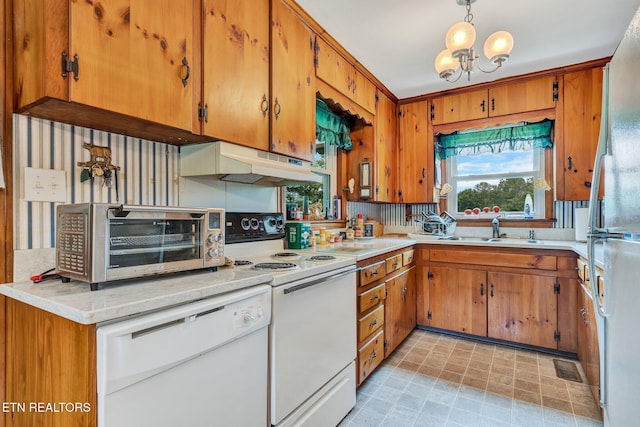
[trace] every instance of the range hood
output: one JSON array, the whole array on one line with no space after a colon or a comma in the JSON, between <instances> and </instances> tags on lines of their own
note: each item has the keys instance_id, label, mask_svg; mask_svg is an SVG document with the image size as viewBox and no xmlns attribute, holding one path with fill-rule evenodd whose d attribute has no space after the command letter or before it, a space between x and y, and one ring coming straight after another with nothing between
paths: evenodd
<instances>
[{"instance_id":1,"label":"range hood","mask_svg":"<svg viewBox=\"0 0 640 427\"><path fill-rule=\"evenodd\" d=\"M209 143L180 146L180 175L184 177L209 177L229 182L270 186L281 186L295 184L320 183L323 179L320 175L313 173L309 162L222 141L217 141Z\"/></svg>"}]
</instances>

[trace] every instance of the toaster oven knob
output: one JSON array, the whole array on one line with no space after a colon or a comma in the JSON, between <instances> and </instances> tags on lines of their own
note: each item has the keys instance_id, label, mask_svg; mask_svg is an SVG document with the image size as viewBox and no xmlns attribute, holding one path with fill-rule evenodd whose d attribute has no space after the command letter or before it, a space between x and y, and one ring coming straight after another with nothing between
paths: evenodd
<instances>
[{"instance_id":1,"label":"toaster oven knob","mask_svg":"<svg viewBox=\"0 0 640 427\"><path fill-rule=\"evenodd\" d=\"M207 241L210 245L215 243L217 239L216 235L212 234L210 234L207 239Z\"/></svg>"},{"instance_id":2,"label":"toaster oven knob","mask_svg":"<svg viewBox=\"0 0 640 427\"><path fill-rule=\"evenodd\" d=\"M218 250L216 249L210 248L212 249L209 249L207 253L208 253L209 257L213 257L218 255Z\"/></svg>"}]
</instances>

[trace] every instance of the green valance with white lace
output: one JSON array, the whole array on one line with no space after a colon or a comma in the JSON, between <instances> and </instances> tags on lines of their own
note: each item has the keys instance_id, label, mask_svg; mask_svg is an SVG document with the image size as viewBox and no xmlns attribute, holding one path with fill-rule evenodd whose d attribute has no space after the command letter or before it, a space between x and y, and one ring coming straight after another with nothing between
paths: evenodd
<instances>
[{"instance_id":1,"label":"green valance with white lace","mask_svg":"<svg viewBox=\"0 0 640 427\"><path fill-rule=\"evenodd\" d=\"M332 112L326 103L319 99L316 99L316 139L343 149L347 151L351 150L353 146L350 136L350 121L346 118L341 117Z\"/></svg>"},{"instance_id":2,"label":"green valance with white lace","mask_svg":"<svg viewBox=\"0 0 640 427\"><path fill-rule=\"evenodd\" d=\"M481 154L488 153L499 153L506 150L515 151L531 150L533 148L553 148L553 142L551 138L552 120L545 120L540 122L509 127L469 132L457 132L450 134L442 134L438 136L437 152L440 158L445 159L449 157Z\"/></svg>"}]
</instances>

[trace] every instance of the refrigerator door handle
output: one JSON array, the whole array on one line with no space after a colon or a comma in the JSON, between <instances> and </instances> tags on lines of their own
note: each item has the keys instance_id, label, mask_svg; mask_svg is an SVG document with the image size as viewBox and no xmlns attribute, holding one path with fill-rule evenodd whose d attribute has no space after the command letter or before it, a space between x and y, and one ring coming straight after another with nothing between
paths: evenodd
<instances>
[{"instance_id":1,"label":"refrigerator door handle","mask_svg":"<svg viewBox=\"0 0 640 427\"><path fill-rule=\"evenodd\" d=\"M609 70L609 64L606 64L603 69L603 89L601 119L599 138L594 162L591 191L590 192L588 222L587 245L587 256L588 264L592 277L594 277L595 271L594 247L597 241L603 241L610 237L620 237L617 235L613 236L608 233L606 229L601 229L597 227L597 209L598 195L600 188L602 165L604 157L608 152L609 130L608 96L609 88L608 78ZM590 283L596 313L600 316L604 318L609 315L605 310L598 297L597 281L592 279Z\"/></svg>"}]
</instances>

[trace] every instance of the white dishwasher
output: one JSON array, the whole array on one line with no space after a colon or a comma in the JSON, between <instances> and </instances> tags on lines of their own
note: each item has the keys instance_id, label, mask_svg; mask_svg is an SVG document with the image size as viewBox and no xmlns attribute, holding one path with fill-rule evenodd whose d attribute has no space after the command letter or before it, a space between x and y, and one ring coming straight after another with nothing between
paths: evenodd
<instances>
[{"instance_id":1,"label":"white dishwasher","mask_svg":"<svg viewBox=\"0 0 640 427\"><path fill-rule=\"evenodd\" d=\"M260 285L119 322L97 328L97 357L98 427L227 426L263 426L267 424L268 327L271 317L271 286Z\"/></svg>"}]
</instances>

